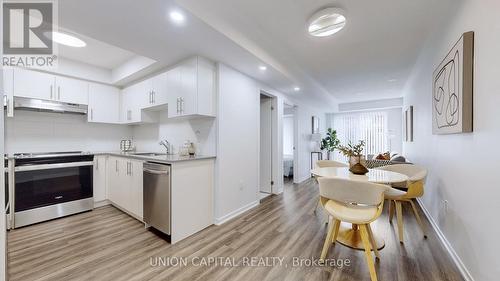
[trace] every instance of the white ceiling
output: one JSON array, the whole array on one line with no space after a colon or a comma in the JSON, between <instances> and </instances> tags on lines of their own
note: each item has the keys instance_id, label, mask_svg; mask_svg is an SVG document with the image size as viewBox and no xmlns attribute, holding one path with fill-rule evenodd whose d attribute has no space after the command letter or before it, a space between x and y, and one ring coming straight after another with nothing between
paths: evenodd
<instances>
[{"instance_id":1,"label":"white ceiling","mask_svg":"<svg viewBox=\"0 0 500 281\"><path fill-rule=\"evenodd\" d=\"M198 54L227 64L295 98L312 100L322 105L343 102L399 97L424 40L435 21L453 0L384 0L374 1L348 0L336 1L304 0L212 0L208 1L190 0L139 0L65 0L59 2L59 24L63 27L121 48L128 52L151 58L167 66L193 55ZM307 34L306 25L309 16L319 9L331 3L347 11L347 27L332 37L315 38ZM179 9L187 15L186 22L183 26L177 26L168 20L168 13L173 9ZM263 73L257 68L264 63L269 69ZM302 90L296 93L292 90L296 84ZM117 62L94 62L109 65ZM107 53L104 47L102 53Z\"/></svg>"},{"instance_id":2,"label":"white ceiling","mask_svg":"<svg viewBox=\"0 0 500 281\"><path fill-rule=\"evenodd\" d=\"M135 54L131 52L94 39L90 37L75 33L69 30L59 29L63 32L74 35L83 40L87 45L83 48L76 48L58 44L58 55L62 57L100 67L107 69L113 69L121 65L135 56Z\"/></svg>"},{"instance_id":3,"label":"white ceiling","mask_svg":"<svg viewBox=\"0 0 500 281\"><path fill-rule=\"evenodd\" d=\"M213 0L209 1L181 0L179 2L193 13L218 29L231 36L232 31L237 30L237 35L233 35L233 39L241 42L244 47L247 41L256 44L272 58L280 62L282 66L290 71L300 79L312 79L327 91L342 102L399 97L420 50L431 28L445 15L444 11L452 4L453 0L381 0L377 1L347 0L332 1L314 0ZM306 28L309 17L321 8L330 6L338 7L346 11L347 25L342 31L330 37L317 38L309 35ZM249 44L248 49L255 47Z\"/></svg>"}]
</instances>

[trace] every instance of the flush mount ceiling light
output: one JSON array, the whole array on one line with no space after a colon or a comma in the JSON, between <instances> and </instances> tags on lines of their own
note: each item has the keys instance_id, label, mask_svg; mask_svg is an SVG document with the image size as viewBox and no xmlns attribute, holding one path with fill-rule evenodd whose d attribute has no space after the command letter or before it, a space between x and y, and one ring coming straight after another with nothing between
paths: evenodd
<instances>
[{"instance_id":1,"label":"flush mount ceiling light","mask_svg":"<svg viewBox=\"0 0 500 281\"><path fill-rule=\"evenodd\" d=\"M263 71L267 70L267 67L262 65L263 66L259 66L259 69Z\"/></svg>"},{"instance_id":2,"label":"flush mount ceiling light","mask_svg":"<svg viewBox=\"0 0 500 281\"><path fill-rule=\"evenodd\" d=\"M173 11L171 11L169 15L171 21L177 24L181 24L184 23L185 19L185 15L180 12L175 10Z\"/></svg>"},{"instance_id":3,"label":"flush mount ceiling light","mask_svg":"<svg viewBox=\"0 0 500 281\"><path fill-rule=\"evenodd\" d=\"M311 35L319 37L323 37L332 35L336 33L345 27L346 23L346 18L342 9L334 8L329 7L321 10L317 12L310 18L309 22L308 31Z\"/></svg>"},{"instance_id":4,"label":"flush mount ceiling light","mask_svg":"<svg viewBox=\"0 0 500 281\"><path fill-rule=\"evenodd\" d=\"M72 35L65 33L54 31L52 33L52 40L57 43L60 44L72 47L85 47L87 44L82 40Z\"/></svg>"},{"instance_id":5,"label":"flush mount ceiling light","mask_svg":"<svg viewBox=\"0 0 500 281\"><path fill-rule=\"evenodd\" d=\"M294 91L298 92L299 90L300 92L300 87L296 87L298 86L294 87Z\"/></svg>"}]
</instances>

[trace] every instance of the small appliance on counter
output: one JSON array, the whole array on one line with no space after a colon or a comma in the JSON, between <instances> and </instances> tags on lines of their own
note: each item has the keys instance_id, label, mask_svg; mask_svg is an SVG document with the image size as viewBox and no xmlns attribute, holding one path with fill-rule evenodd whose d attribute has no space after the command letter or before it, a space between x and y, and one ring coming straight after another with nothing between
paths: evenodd
<instances>
[{"instance_id":1,"label":"small appliance on counter","mask_svg":"<svg viewBox=\"0 0 500 281\"><path fill-rule=\"evenodd\" d=\"M196 153L196 148L194 143L189 140L186 140L183 145L179 148L179 155L182 156L194 156Z\"/></svg>"},{"instance_id":2,"label":"small appliance on counter","mask_svg":"<svg viewBox=\"0 0 500 281\"><path fill-rule=\"evenodd\" d=\"M128 139L127 140L123 139L125 140L121 140L120 144L120 148L121 152L127 153L125 152L131 152L135 150L135 148L132 144L132 140Z\"/></svg>"}]
</instances>

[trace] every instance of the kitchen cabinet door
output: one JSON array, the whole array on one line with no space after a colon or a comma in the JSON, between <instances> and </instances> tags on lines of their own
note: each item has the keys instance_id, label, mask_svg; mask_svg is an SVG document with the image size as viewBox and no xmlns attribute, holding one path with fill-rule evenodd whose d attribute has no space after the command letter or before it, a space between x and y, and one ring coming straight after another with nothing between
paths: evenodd
<instances>
[{"instance_id":1,"label":"kitchen cabinet door","mask_svg":"<svg viewBox=\"0 0 500 281\"><path fill-rule=\"evenodd\" d=\"M201 115L210 116L216 116L216 96L215 91L216 93L215 84L216 86L215 75L216 70L215 68L215 64L205 59L198 57L197 80L197 114Z\"/></svg>"},{"instance_id":2,"label":"kitchen cabinet door","mask_svg":"<svg viewBox=\"0 0 500 281\"><path fill-rule=\"evenodd\" d=\"M160 105L167 104L168 102L168 85L167 87L168 79L168 72L164 72L164 73L158 75L151 78L151 83L152 87L151 94L151 104L157 106L155 105Z\"/></svg>"},{"instance_id":3,"label":"kitchen cabinet door","mask_svg":"<svg viewBox=\"0 0 500 281\"><path fill-rule=\"evenodd\" d=\"M143 161L138 161L130 160L130 193L132 196L130 199L130 205L131 207L130 211L139 218L142 219L143 217Z\"/></svg>"},{"instance_id":4,"label":"kitchen cabinet door","mask_svg":"<svg viewBox=\"0 0 500 281\"><path fill-rule=\"evenodd\" d=\"M13 103L13 82L14 84L13 77L13 69L4 68L3 71L3 86L4 100L4 104L6 107L6 116L8 117L12 117L14 116Z\"/></svg>"},{"instance_id":5,"label":"kitchen cabinet door","mask_svg":"<svg viewBox=\"0 0 500 281\"><path fill-rule=\"evenodd\" d=\"M58 101L69 103L88 105L88 82L81 80L60 76L56 76L56 91L54 97Z\"/></svg>"},{"instance_id":6,"label":"kitchen cabinet door","mask_svg":"<svg viewBox=\"0 0 500 281\"><path fill-rule=\"evenodd\" d=\"M113 203L124 209L127 201L126 197L127 195L127 187L126 189L128 178L127 167L126 163L127 163L126 159L118 157L109 157L108 164L109 169L108 194L108 199Z\"/></svg>"},{"instance_id":7,"label":"kitchen cabinet door","mask_svg":"<svg viewBox=\"0 0 500 281\"><path fill-rule=\"evenodd\" d=\"M181 115L191 115L197 113L197 58L194 58L187 61L180 66L181 87L180 88L179 95L181 99L180 104L181 111Z\"/></svg>"},{"instance_id":8,"label":"kitchen cabinet door","mask_svg":"<svg viewBox=\"0 0 500 281\"><path fill-rule=\"evenodd\" d=\"M99 84L95 83L89 83L89 103L88 122L116 124L120 122L120 92L118 88L106 85Z\"/></svg>"},{"instance_id":9,"label":"kitchen cabinet door","mask_svg":"<svg viewBox=\"0 0 500 281\"><path fill-rule=\"evenodd\" d=\"M106 168L106 156L95 156L94 159L93 185L93 194L94 202L98 202L103 201L107 199L106 176L107 173Z\"/></svg>"},{"instance_id":10,"label":"kitchen cabinet door","mask_svg":"<svg viewBox=\"0 0 500 281\"><path fill-rule=\"evenodd\" d=\"M134 88L127 88L123 90L122 94L121 117L121 121L124 123L137 123L141 122L141 108L140 104L141 100Z\"/></svg>"},{"instance_id":11,"label":"kitchen cabinet door","mask_svg":"<svg viewBox=\"0 0 500 281\"><path fill-rule=\"evenodd\" d=\"M182 85L181 84L181 70L179 66L170 70L166 74L166 78L167 84L166 82L168 97L168 117L171 118L181 116L180 107L180 101Z\"/></svg>"},{"instance_id":12,"label":"kitchen cabinet door","mask_svg":"<svg viewBox=\"0 0 500 281\"><path fill-rule=\"evenodd\" d=\"M47 100L55 100L55 76L51 74L23 69L16 68L14 71L14 81L13 86L14 92L14 96Z\"/></svg>"}]
</instances>

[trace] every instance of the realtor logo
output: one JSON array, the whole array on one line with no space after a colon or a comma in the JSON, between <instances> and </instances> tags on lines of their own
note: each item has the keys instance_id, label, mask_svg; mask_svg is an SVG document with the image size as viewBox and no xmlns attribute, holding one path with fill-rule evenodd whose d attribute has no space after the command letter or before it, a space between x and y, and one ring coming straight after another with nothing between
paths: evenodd
<instances>
[{"instance_id":1,"label":"realtor logo","mask_svg":"<svg viewBox=\"0 0 500 281\"><path fill-rule=\"evenodd\" d=\"M42 1L32 0L34 1L3 1L3 50L4 56L2 59L3 66L13 66L43 68L48 67L53 67L56 59L52 37L53 31L55 24L55 9L56 3L50 0Z\"/></svg>"}]
</instances>

